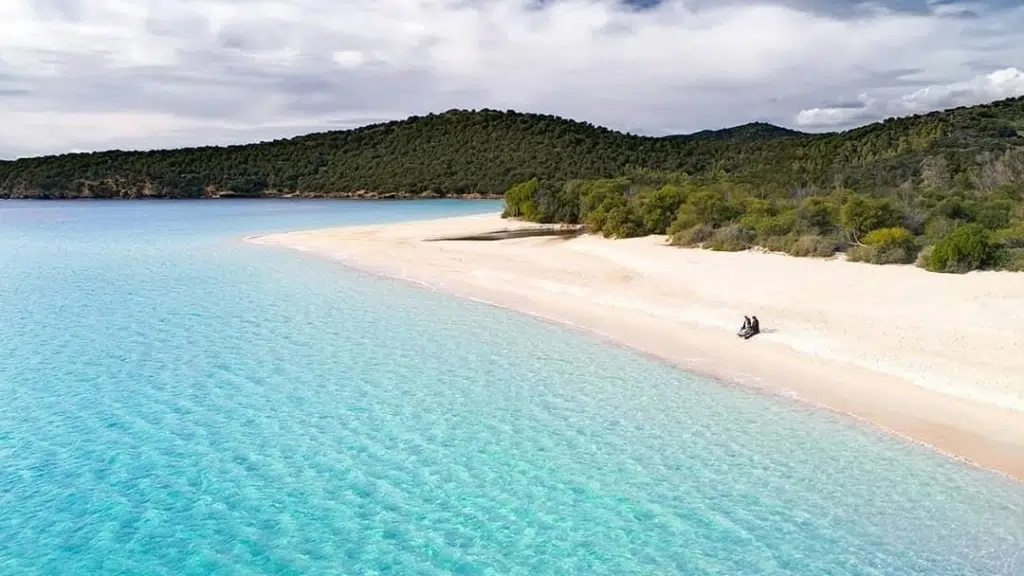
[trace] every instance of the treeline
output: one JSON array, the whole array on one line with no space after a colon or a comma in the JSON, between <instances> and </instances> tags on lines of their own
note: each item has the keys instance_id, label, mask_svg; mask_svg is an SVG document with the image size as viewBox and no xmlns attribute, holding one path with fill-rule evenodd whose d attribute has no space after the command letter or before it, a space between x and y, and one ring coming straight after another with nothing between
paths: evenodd
<instances>
[{"instance_id":1,"label":"treeline","mask_svg":"<svg viewBox=\"0 0 1024 576\"><path fill-rule=\"evenodd\" d=\"M704 181L680 174L639 171L617 178L561 182L530 180L513 186L506 192L504 216L540 222L584 223L589 231L617 239L665 233L673 245L734 252L759 247L796 256L828 257L843 251L850 260L882 264L915 264L935 272L965 272L978 269L1024 270L1024 188L1020 179L991 190L940 187L921 181L903 185L884 194L861 193L847 188L801 190L789 195L774 195L761 188L728 180ZM1008 152L1014 161L1024 163L1024 148Z\"/></svg>"},{"instance_id":2,"label":"treeline","mask_svg":"<svg viewBox=\"0 0 1024 576\"><path fill-rule=\"evenodd\" d=\"M53 198L103 197L326 196L455 196L500 194L513 184L536 179L542 182L605 179L645 170L688 174L698 182L724 182L749 188L756 197L787 198L821 195L835 188L880 195L915 194L924 187L984 194L1021 181L1022 159L1014 151L1024 145L1024 97L989 104L891 120L840 133L810 135L765 124L753 124L685 136L641 137L552 116L493 110L445 112L364 127L247 145L140 152L110 151L0 161L0 197Z\"/></svg>"}]
</instances>

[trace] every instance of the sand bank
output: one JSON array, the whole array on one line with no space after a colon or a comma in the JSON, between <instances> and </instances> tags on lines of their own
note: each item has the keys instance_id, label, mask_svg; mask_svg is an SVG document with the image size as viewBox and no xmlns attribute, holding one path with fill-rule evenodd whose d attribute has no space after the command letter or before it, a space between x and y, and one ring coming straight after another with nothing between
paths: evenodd
<instances>
[{"instance_id":1,"label":"sand bank","mask_svg":"<svg viewBox=\"0 0 1024 576\"><path fill-rule=\"evenodd\" d=\"M985 272L960 276L930 273L908 266L882 266L750 252L724 253L667 247L663 236L613 241L589 235L571 239L545 237L483 242L466 241L424 242L442 235L466 235L526 225L486 215L419 222L275 234L251 239L258 243L282 246L336 259L365 269L418 281L461 296L473 297L595 331L611 339L698 372L729 381L785 392L814 403L859 417L881 427L1024 480L1024 274ZM764 333L746 342L734 336L745 313L759 316Z\"/></svg>"}]
</instances>

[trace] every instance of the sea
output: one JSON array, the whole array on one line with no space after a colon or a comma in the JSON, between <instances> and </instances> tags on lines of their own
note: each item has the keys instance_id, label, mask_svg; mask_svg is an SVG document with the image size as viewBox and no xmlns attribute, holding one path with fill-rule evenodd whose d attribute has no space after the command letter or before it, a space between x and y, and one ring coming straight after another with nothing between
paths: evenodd
<instances>
[{"instance_id":1,"label":"sea","mask_svg":"<svg viewBox=\"0 0 1024 576\"><path fill-rule=\"evenodd\" d=\"M143 200L137 201L0 201L0 575L386 575L772 575L1024 576L1024 483L963 463L835 414L787 399L703 378L551 323L290 251L244 242L245 236L287 230L432 218L497 211L500 204L486 201Z\"/></svg>"}]
</instances>

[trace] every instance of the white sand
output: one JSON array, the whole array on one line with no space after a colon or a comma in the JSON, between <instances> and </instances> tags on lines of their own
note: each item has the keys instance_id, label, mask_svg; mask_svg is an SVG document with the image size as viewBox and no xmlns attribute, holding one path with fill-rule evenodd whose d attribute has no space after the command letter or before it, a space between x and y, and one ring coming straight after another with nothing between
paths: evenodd
<instances>
[{"instance_id":1,"label":"white sand","mask_svg":"<svg viewBox=\"0 0 1024 576\"><path fill-rule=\"evenodd\" d=\"M750 252L724 253L667 247L663 236L614 241L589 235L569 240L546 237L484 242L423 242L428 238L527 226L487 215L430 221L277 234L251 239L338 259L361 268L427 283L440 289L576 325L696 371L727 380L791 393L801 398L851 415L1024 480L1024 274L986 272L945 276L906 266L882 266ZM746 342L734 336L745 314L757 314L764 333Z\"/></svg>"}]
</instances>

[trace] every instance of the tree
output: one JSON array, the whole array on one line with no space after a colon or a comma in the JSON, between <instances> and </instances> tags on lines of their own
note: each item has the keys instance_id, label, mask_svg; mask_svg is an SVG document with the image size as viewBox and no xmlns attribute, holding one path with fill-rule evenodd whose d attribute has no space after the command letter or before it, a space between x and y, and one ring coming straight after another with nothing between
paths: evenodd
<instances>
[{"instance_id":1,"label":"tree","mask_svg":"<svg viewBox=\"0 0 1024 576\"><path fill-rule=\"evenodd\" d=\"M925 264L926 269L937 272L962 273L982 268L993 263L997 255L997 251L992 243L989 231L979 224L973 223L960 226L935 245Z\"/></svg>"},{"instance_id":2,"label":"tree","mask_svg":"<svg viewBox=\"0 0 1024 576\"><path fill-rule=\"evenodd\" d=\"M900 225L903 215L890 199L877 199L854 194L844 203L840 212L840 223L851 236L854 243L859 242L859 237L875 229L894 227Z\"/></svg>"}]
</instances>

